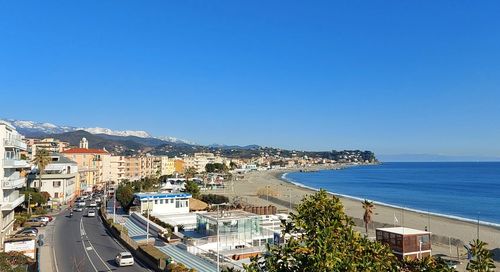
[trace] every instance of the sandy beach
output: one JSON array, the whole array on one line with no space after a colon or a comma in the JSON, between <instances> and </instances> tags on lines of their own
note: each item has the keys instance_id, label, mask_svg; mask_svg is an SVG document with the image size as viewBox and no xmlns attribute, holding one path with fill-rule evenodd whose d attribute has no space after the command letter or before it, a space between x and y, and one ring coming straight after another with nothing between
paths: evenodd
<instances>
[{"instance_id":1,"label":"sandy beach","mask_svg":"<svg viewBox=\"0 0 500 272\"><path fill-rule=\"evenodd\" d=\"M373 218L374 222L370 227L369 236L374 238L375 234L374 229L380 227L403 226L423 230L427 226L429 231L433 233L433 254L443 254L456 258L458 252L463 257L466 253L463 245L476 238L478 233L477 224L440 216L424 213L420 213L382 205L376 204ZM227 188L211 191L213 193L224 194L231 198L239 198L242 202L254 205L276 205L279 212L288 213L293 205L300 202L304 196L314 193L316 191L293 184L281 178L284 173L297 171L300 169L290 169L288 170L272 170L248 173L233 182L229 182ZM494 251L497 269L500 269L500 229L484 225L479 225L479 238L488 243L488 247ZM360 201L344 197L340 197L347 214L354 218L359 230L364 232L362 217L364 212ZM462 272L463 264L458 269ZM398 222L395 224L395 216Z\"/></svg>"}]
</instances>

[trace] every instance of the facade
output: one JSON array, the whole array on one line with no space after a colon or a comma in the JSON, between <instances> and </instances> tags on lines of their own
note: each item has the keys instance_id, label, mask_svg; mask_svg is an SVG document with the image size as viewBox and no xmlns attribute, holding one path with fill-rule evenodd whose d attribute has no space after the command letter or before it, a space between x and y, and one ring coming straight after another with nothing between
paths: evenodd
<instances>
[{"instance_id":1,"label":"facade","mask_svg":"<svg viewBox=\"0 0 500 272\"><path fill-rule=\"evenodd\" d=\"M42 182L41 191L49 193L52 202L66 204L76 196L77 190L76 186L78 175L78 168L77 163L57 153L51 155L51 163L46 166L41 176ZM34 174L29 176L29 180L31 187L36 188L39 186L39 176Z\"/></svg>"},{"instance_id":2,"label":"facade","mask_svg":"<svg viewBox=\"0 0 500 272\"><path fill-rule=\"evenodd\" d=\"M431 255L431 233L426 231L422 231L414 229L402 227L393 227L391 228L380 228L376 229L376 240L389 246L392 250L394 254L400 258L408 257L412 259L426 257Z\"/></svg>"},{"instance_id":3,"label":"facade","mask_svg":"<svg viewBox=\"0 0 500 272\"><path fill-rule=\"evenodd\" d=\"M121 183L123 180L128 179L126 175L126 158L123 156L110 156L110 176L111 181L117 184Z\"/></svg>"},{"instance_id":4,"label":"facade","mask_svg":"<svg viewBox=\"0 0 500 272\"><path fill-rule=\"evenodd\" d=\"M176 158L169 158L166 156L162 156L160 157L161 163L161 176L168 175L173 175L176 171L175 166L175 162Z\"/></svg>"},{"instance_id":5,"label":"facade","mask_svg":"<svg viewBox=\"0 0 500 272\"><path fill-rule=\"evenodd\" d=\"M29 139L26 141L28 146L28 152L30 156L31 159L33 159L38 149L44 149L48 151L50 153L60 153L69 147L69 143L68 142L64 142L53 138L45 138L40 140L38 139Z\"/></svg>"},{"instance_id":6,"label":"facade","mask_svg":"<svg viewBox=\"0 0 500 272\"><path fill-rule=\"evenodd\" d=\"M174 159L174 166L175 172L180 174L184 173L185 167L185 162L181 159Z\"/></svg>"},{"instance_id":7,"label":"facade","mask_svg":"<svg viewBox=\"0 0 500 272\"><path fill-rule=\"evenodd\" d=\"M88 143L84 137L80 143L80 148L74 148L63 151L62 155L78 164L79 177L77 180L77 194L79 194L81 190L88 190L97 187L103 187L106 181L105 178L109 179L110 175L110 155L106 150L98 149L92 149L88 148Z\"/></svg>"},{"instance_id":8,"label":"facade","mask_svg":"<svg viewBox=\"0 0 500 272\"><path fill-rule=\"evenodd\" d=\"M183 193L136 193L134 196L134 206L138 206L141 213L147 213L148 209L151 215L163 215L182 214L189 213L189 199L192 197L191 194Z\"/></svg>"},{"instance_id":9,"label":"facade","mask_svg":"<svg viewBox=\"0 0 500 272\"><path fill-rule=\"evenodd\" d=\"M135 180L139 180L141 177L141 161L140 157L127 157L125 158L126 166L125 171L125 175L128 179L132 181Z\"/></svg>"},{"instance_id":10,"label":"facade","mask_svg":"<svg viewBox=\"0 0 500 272\"><path fill-rule=\"evenodd\" d=\"M224 163L224 161L221 157L217 156L212 153L196 153L191 157L185 157L184 160L185 164L185 168L189 168L193 167L197 171L195 172L201 173L205 172L205 167L207 164L220 163Z\"/></svg>"},{"instance_id":11,"label":"facade","mask_svg":"<svg viewBox=\"0 0 500 272\"><path fill-rule=\"evenodd\" d=\"M144 157L140 157L141 170L141 174L139 175L143 178L148 177L159 177L159 176L161 172L161 157L153 156L142 156Z\"/></svg>"},{"instance_id":12,"label":"facade","mask_svg":"<svg viewBox=\"0 0 500 272\"><path fill-rule=\"evenodd\" d=\"M26 176L30 167L27 161L21 159L21 153L27 151L27 146L22 136L17 132L13 126L6 122L0 121L0 207L1 211L0 216L0 248L3 248L5 238L13 232L14 218L14 209L25 201L24 195L19 193L19 189L26 185Z\"/></svg>"}]
</instances>

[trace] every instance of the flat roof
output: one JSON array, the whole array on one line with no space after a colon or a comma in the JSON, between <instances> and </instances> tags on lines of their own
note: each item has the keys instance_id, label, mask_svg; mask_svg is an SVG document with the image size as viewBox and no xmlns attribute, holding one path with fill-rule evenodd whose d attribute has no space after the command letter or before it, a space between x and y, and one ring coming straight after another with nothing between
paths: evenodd
<instances>
[{"instance_id":1,"label":"flat roof","mask_svg":"<svg viewBox=\"0 0 500 272\"><path fill-rule=\"evenodd\" d=\"M405 227L391 227L387 228L379 228L375 229L378 230L393 233L404 235L416 235L427 234L431 234L431 232L414 229Z\"/></svg>"},{"instance_id":2,"label":"flat roof","mask_svg":"<svg viewBox=\"0 0 500 272\"><path fill-rule=\"evenodd\" d=\"M218 213L219 212L216 212L198 213L199 216L205 217L216 221L217 219L220 221L230 220L234 220L246 218L252 218L256 217L260 218L260 215L259 215L241 210L222 210Z\"/></svg>"},{"instance_id":3,"label":"flat roof","mask_svg":"<svg viewBox=\"0 0 500 272\"><path fill-rule=\"evenodd\" d=\"M191 198L192 196L191 194L185 193L137 193L133 195L136 197L137 197L142 200L143 199L157 199L176 198Z\"/></svg>"}]
</instances>

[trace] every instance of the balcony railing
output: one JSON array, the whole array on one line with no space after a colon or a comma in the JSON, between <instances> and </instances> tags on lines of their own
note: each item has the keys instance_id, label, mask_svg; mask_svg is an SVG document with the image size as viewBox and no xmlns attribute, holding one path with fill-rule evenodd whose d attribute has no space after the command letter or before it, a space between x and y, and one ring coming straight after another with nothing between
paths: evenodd
<instances>
[{"instance_id":1,"label":"balcony railing","mask_svg":"<svg viewBox=\"0 0 500 272\"><path fill-rule=\"evenodd\" d=\"M29 166L28 162L24 160L14 159L4 159L3 162L3 167L8 168L29 168Z\"/></svg>"},{"instance_id":2,"label":"balcony railing","mask_svg":"<svg viewBox=\"0 0 500 272\"><path fill-rule=\"evenodd\" d=\"M2 179L2 188L5 189L12 189L19 188L23 187L26 183L26 179L22 177L16 177L14 178L6 178Z\"/></svg>"},{"instance_id":3,"label":"balcony railing","mask_svg":"<svg viewBox=\"0 0 500 272\"><path fill-rule=\"evenodd\" d=\"M4 146L7 147L12 147L21 149L26 150L27 148L27 144L25 143L20 139L14 139L10 138L12 139L4 139Z\"/></svg>"},{"instance_id":4,"label":"balcony railing","mask_svg":"<svg viewBox=\"0 0 500 272\"><path fill-rule=\"evenodd\" d=\"M9 211L14 209L18 206L24 202L25 198L24 193L23 195L19 195L19 193L15 194L12 194L12 195L8 197L4 197L3 201L1 204L1 210L4 211Z\"/></svg>"}]
</instances>

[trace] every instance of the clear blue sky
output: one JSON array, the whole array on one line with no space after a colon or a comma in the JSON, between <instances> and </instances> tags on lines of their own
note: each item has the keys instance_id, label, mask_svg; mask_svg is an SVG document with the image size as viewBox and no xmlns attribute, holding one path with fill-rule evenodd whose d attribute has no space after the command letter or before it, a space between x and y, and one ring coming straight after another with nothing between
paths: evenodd
<instances>
[{"instance_id":1,"label":"clear blue sky","mask_svg":"<svg viewBox=\"0 0 500 272\"><path fill-rule=\"evenodd\" d=\"M495 1L337 1L201 1L4 1L0 3L0 67L1 117L77 126L98 126L116 129L146 130L155 135L175 136L200 143L253 144L312 150L355 148L373 150L380 154L407 153L428 153L500 156L500 3Z\"/></svg>"}]
</instances>

